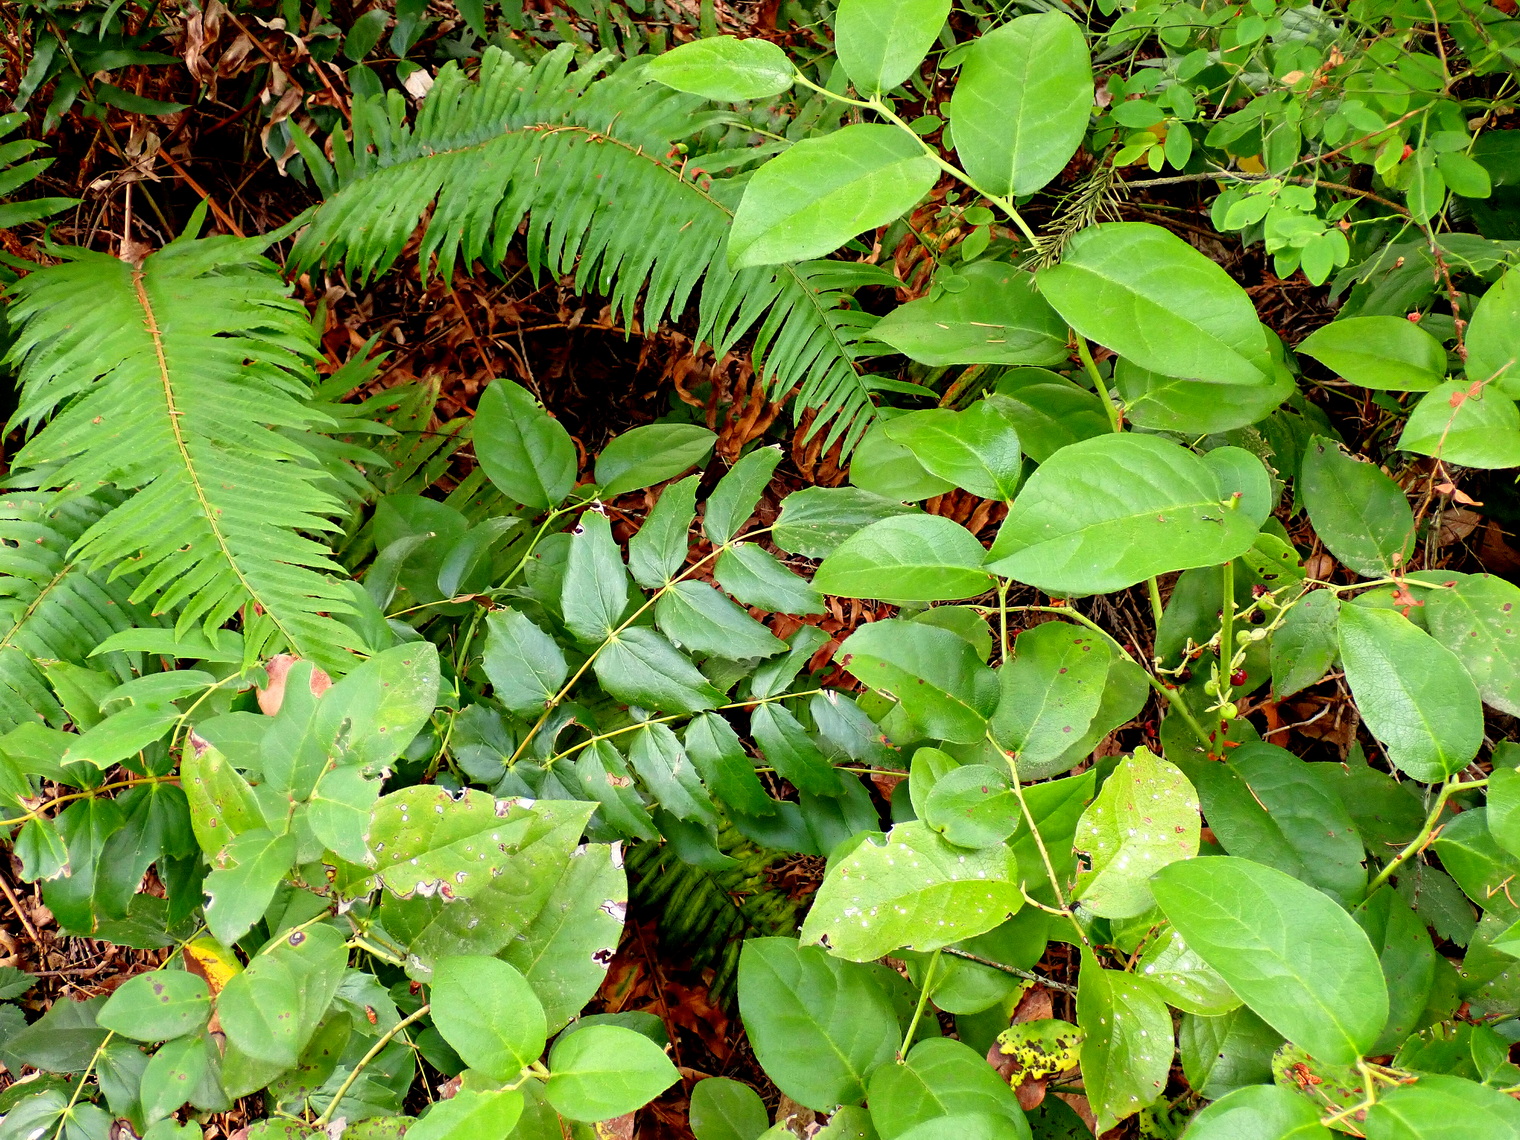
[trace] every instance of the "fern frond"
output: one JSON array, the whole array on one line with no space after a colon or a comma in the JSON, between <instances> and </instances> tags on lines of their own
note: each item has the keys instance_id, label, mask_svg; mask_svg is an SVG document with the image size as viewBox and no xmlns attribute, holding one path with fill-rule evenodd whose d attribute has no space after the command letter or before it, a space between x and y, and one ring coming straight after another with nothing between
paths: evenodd
<instances>
[{"instance_id":1,"label":"fern frond","mask_svg":"<svg viewBox=\"0 0 1520 1140\"><path fill-rule=\"evenodd\" d=\"M77 540L72 553L86 565L142 575L130 596L135 603L151 600L154 614L176 613L176 630L217 629L244 606L267 616L290 647L320 660L334 661L355 636L326 613L348 611L346 590L328 575L341 573L325 546L302 533L333 531L341 505L323 486L328 477L300 437L325 425L309 406L315 351L310 323L254 240L183 238L147 258L140 268L89 250L70 250L62 264L32 273L11 288L15 341L7 358L19 367L22 402L12 422L42 428L15 457L18 468L35 468L44 488L116 488L136 492L92 524Z\"/></svg>"},{"instance_id":2,"label":"fern frond","mask_svg":"<svg viewBox=\"0 0 1520 1140\"><path fill-rule=\"evenodd\" d=\"M705 127L701 101L643 81L636 61L600 79L601 57L570 73L571 51L563 46L530 68L488 48L476 80L468 80L453 63L444 67L410 125L400 95L354 105L352 146L335 136L331 164L307 139L300 150L328 197L292 251L295 269L343 263L361 281L390 268L428 212L418 258L448 276L460 262L497 266L523 223L528 260L533 271L572 276L577 288L605 294L630 325L641 309L646 328L682 310L697 296L700 338L722 353L753 331L756 368L773 400L797 389L799 403L819 411L816 424L851 447L875 414L866 384L855 365L870 318L841 307L845 297L831 282L839 262L729 270L725 248L738 188L721 183L705 189L665 160L673 142Z\"/></svg>"},{"instance_id":3,"label":"fern frond","mask_svg":"<svg viewBox=\"0 0 1520 1140\"><path fill-rule=\"evenodd\" d=\"M0 734L27 722L41 720L60 728L67 719L37 662L65 661L109 670L123 683L134 676L125 654L114 653L90 659L92 651L107 638L123 629L154 624L148 614L131 601L131 579L108 580L104 574L91 572L68 552L78 539L121 499L119 495L74 496L19 491L0 498Z\"/></svg>"}]
</instances>

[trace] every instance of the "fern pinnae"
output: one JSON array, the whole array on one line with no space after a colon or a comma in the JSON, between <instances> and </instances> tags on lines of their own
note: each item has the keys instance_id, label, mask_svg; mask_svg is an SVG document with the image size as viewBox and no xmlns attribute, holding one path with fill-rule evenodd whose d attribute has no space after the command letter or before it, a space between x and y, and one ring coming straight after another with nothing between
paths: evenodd
<instances>
[{"instance_id":1,"label":"fern pinnae","mask_svg":"<svg viewBox=\"0 0 1520 1140\"><path fill-rule=\"evenodd\" d=\"M118 488L135 492L79 535L72 552L87 565L141 574L130 600L152 600L154 613L175 612L180 633L200 624L213 631L247 605L267 615L291 647L335 663L355 636L327 613L347 611L346 592L328 576L341 573L325 546L305 535L335 530L341 503L322 486L327 476L300 441L300 433L329 426L309 407L315 350L308 320L255 242L214 238L172 242L137 268L102 254L73 249L62 264L32 273L12 288L11 320L19 327L9 358L20 367L21 404L13 422L41 428L16 457L17 467L37 469L45 487Z\"/></svg>"},{"instance_id":2,"label":"fern pinnae","mask_svg":"<svg viewBox=\"0 0 1520 1140\"><path fill-rule=\"evenodd\" d=\"M529 68L489 48L473 81L452 64L443 67L409 127L400 95L354 104L352 143L337 143L330 163L308 139L297 138L316 182L330 193L291 253L295 271L341 263L361 282L392 267L430 208L417 256L447 278L461 262L498 266L521 227L531 271L572 275L577 289L602 292L630 328L639 312L647 328L698 299L698 337L723 355L748 333L754 333L756 368L773 400L798 391L800 402L822 410L813 427L852 446L874 417L875 408L855 362L865 329L841 308L846 296L824 273L822 286L809 264L729 270L725 254L735 183L701 187L665 160L673 142L723 118L723 112L701 112L702 101L642 80L637 62L596 79L605 59L597 56L572 72L573 52L564 46Z\"/></svg>"}]
</instances>

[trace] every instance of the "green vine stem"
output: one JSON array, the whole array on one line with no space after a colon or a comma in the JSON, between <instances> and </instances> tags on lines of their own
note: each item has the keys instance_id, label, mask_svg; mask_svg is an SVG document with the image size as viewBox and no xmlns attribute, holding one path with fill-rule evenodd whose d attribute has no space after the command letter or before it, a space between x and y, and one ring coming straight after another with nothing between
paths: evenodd
<instances>
[{"instance_id":1,"label":"green vine stem","mask_svg":"<svg viewBox=\"0 0 1520 1140\"><path fill-rule=\"evenodd\" d=\"M367 1066L373 1062L398 1034L427 1015L431 1008L430 1003L426 1003L381 1035L370 1049L363 1055L335 1093L327 1107L314 1123L313 1127L319 1131L327 1125L333 1113Z\"/></svg>"},{"instance_id":2,"label":"green vine stem","mask_svg":"<svg viewBox=\"0 0 1520 1140\"><path fill-rule=\"evenodd\" d=\"M1368 885L1367 892L1368 897L1388 881L1398 868L1423 850L1428 843L1440 817L1450 797L1460 792L1473 790L1487 786L1487 778L1457 783L1453 775L1443 784L1434 804L1418 834L1389 863L1384 866Z\"/></svg>"},{"instance_id":3,"label":"green vine stem","mask_svg":"<svg viewBox=\"0 0 1520 1140\"><path fill-rule=\"evenodd\" d=\"M927 965L915 1012L906 1030L902 1043L896 1055L896 1063L903 1064L910 1048L930 995L935 972L942 953L942 949L936 949L932 954Z\"/></svg>"}]
</instances>

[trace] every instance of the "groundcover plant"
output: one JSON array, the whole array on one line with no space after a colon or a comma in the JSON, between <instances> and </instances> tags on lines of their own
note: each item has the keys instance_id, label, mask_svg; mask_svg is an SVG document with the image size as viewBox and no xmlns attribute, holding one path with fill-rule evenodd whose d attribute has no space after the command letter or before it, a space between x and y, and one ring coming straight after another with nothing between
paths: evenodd
<instances>
[{"instance_id":1,"label":"groundcover plant","mask_svg":"<svg viewBox=\"0 0 1520 1140\"><path fill-rule=\"evenodd\" d=\"M0 766L11 965L0 966L0 1140L456 1140L693 1135L699 1140L1045 1140L1084 1135L1210 1140L1520 1140L1520 600L1515 469L1520 466L1520 131L1512 131L1520 32L1512 7L1453 0L998 5L905 0L773 5L748 25L726 4L621 3L153 6L35 1L8 15L16 108L0 120L5 368L14 387L0 532ZM458 290L479 279L604 298L604 327L710 354L703 392L668 364L678 396L592 450L555 413L558 391L503 334L475 329ZM403 284L456 309L479 364L452 416L437 378L414 379L332 308ZM242 112L288 191L241 222L174 155L214 88L255 68ZM736 1011L746 1043L724 1054L667 1003L658 956L697 964L709 1027ZM134 176L73 186L33 152L85 126ZM652 937L655 1002L633 1010L618 954ZM139 170L159 153L193 204L180 211ZM1207 191L1207 215L1133 197L1159 188ZM1276 307L1290 289L1334 304L1305 327ZM100 194L125 194L115 232L78 222ZM1247 290L1220 262L1243 244L1265 280ZM750 387L720 398L717 374L738 360ZM222 21L242 37L211 62Z\"/></svg>"}]
</instances>

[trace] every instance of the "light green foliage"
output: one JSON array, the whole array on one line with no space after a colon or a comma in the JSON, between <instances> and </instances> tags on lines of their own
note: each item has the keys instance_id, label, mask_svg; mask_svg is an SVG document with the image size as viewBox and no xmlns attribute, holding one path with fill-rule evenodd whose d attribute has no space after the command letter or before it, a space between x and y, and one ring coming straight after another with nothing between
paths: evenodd
<instances>
[{"instance_id":1,"label":"light green foliage","mask_svg":"<svg viewBox=\"0 0 1520 1140\"><path fill-rule=\"evenodd\" d=\"M1149 884L1153 873L1178 860L1187 860L1198 852L1200 829L1197 792L1177 767L1142 747L1119 763L1077 825L1075 847L1086 854L1090 870L1078 882L1077 897L1095 914L1112 918L1134 917L1148 910L1154 903Z\"/></svg>"}]
</instances>

